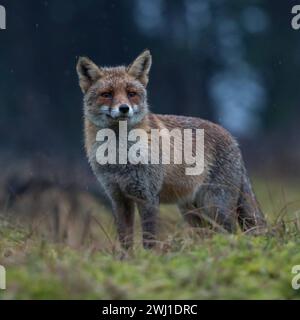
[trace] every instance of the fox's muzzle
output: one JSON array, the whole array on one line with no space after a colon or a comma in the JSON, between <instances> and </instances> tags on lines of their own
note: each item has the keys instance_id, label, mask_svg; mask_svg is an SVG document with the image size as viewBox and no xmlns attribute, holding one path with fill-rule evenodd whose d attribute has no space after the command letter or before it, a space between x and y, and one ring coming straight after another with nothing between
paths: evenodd
<instances>
[{"instance_id":1,"label":"fox's muzzle","mask_svg":"<svg viewBox=\"0 0 300 320\"><path fill-rule=\"evenodd\" d=\"M122 104L117 107L111 110L111 117L115 119L122 118L128 118L132 116L133 115L133 111L132 107L127 104Z\"/></svg>"}]
</instances>

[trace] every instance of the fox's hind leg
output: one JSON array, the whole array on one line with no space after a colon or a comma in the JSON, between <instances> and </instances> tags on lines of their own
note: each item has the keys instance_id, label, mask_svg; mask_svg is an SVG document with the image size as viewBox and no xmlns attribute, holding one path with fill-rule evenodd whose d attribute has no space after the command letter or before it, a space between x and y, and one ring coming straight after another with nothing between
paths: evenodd
<instances>
[{"instance_id":1,"label":"fox's hind leg","mask_svg":"<svg viewBox=\"0 0 300 320\"><path fill-rule=\"evenodd\" d=\"M185 202L180 202L178 205L179 210L182 215L184 219L190 226L194 228L197 227L203 227L208 224L204 222L206 221L201 217L201 209L196 207L192 202L193 201L183 201Z\"/></svg>"},{"instance_id":2,"label":"fox's hind leg","mask_svg":"<svg viewBox=\"0 0 300 320\"><path fill-rule=\"evenodd\" d=\"M212 226L215 230L228 232L232 233L236 231L237 223L236 210L236 206L238 195L237 191L234 191L232 187L227 186L217 185L205 185L201 186L194 199L195 207L201 209L201 219Z\"/></svg>"}]
</instances>

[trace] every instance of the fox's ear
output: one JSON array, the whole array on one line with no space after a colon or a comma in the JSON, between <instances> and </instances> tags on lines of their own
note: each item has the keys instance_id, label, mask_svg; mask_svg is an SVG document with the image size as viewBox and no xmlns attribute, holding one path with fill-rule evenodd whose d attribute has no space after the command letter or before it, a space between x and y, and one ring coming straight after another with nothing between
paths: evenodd
<instances>
[{"instance_id":1,"label":"fox's ear","mask_svg":"<svg viewBox=\"0 0 300 320\"><path fill-rule=\"evenodd\" d=\"M145 86L147 85L149 78L149 73L151 66L152 62L152 58L149 50L146 50L140 54L135 60L133 63L128 66L127 70L128 74L129 74L137 79Z\"/></svg>"},{"instance_id":2,"label":"fox's ear","mask_svg":"<svg viewBox=\"0 0 300 320\"><path fill-rule=\"evenodd\" d=\"M80 57L77 64L77 71L79 79L79 84L81 88L83 93L86 93L93 83L95 83L101 76L101 69L94 63L89 59L86 57Z\"/></svg>"}]
</instances>

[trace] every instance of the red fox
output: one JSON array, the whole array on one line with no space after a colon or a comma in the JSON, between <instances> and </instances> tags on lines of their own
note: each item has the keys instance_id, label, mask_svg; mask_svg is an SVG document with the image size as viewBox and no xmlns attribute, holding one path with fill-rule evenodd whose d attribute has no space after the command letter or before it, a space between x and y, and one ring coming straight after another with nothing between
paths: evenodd
<instances>
[{"instance_id":1,"label":"red fox","mask_svg":"<svg viewBox=\"0 0 300 320\"><path fill-rule=\"evenodd\" d=\"M238 222L243 231L262 229L266 228L266 222L252 190L237 142L225 129L216 124L199 118L170 115L162 115L151 113L148 106L147 97L147 87L152 60L150 52L146 50L128 66L108 67L99 67L85 56L78 59L77 70L81 89L84 95L84 116L86 153L94 173L110 199L117 227L120 243L126 250L133 246L134 216L135 203L140 213L143 233L143 244L146 249L155 246L159 204L165 202L177 204L184 218L191 226L196 227L209 224L220 230L234 232ZM164 163L150 164L133 163L100 164L97 160L97 149L101 143L96 138L98 131L102 129L110 129L118 135L120 121L126 121L128 130L137 129L142 129L147 133L149 144L151 139L150 131L154 129L180 130L189 129L195 130L200 129L204 130L204 169L202 173L197 175L187 175L185 170L186 164ZM171 148L175 155L179 151L172 140ZM185 143L194 143L195 135L191 141Z\"/></svg>"}]
</instances>

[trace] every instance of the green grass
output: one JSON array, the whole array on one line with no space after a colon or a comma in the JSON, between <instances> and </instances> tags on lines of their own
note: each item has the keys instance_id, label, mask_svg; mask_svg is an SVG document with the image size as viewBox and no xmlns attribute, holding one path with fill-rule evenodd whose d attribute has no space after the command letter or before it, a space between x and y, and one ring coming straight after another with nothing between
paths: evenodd
<instances>
[{"instance_id":1,"label":"green grass","mask_svg":"<svg viewBox=\"0 0 300 320\"><path fill-rule=\"evenodd\" d=\"M297 210L300 206L299 186L293 184L283 187L277 182L267 185L261 182L254 186L268 219L275 231L274 236L261 236L257 237L247 236L241 233L234 235L197 232L186 227L173 207L162 207L162 216L163 226L160 233L160 242L157 249L152 252L143 250L140 245L140 235L138 231L135 251L121 260L122 253L115 244L115 236L108 214L99 217L109 234L108 238L98 226L99 238L88 243L80 249L73 249L65 245L52 243L38 235L30 233L26 228L19 227L3 221L0 227L0 263L7 268L7 290L0 292L0 298L9 299L220 299L300 299L300 290L291 289L291 281L294 275L290 272L294 265L300 265L300 231Z\"/></svg>"}]
</instances>

